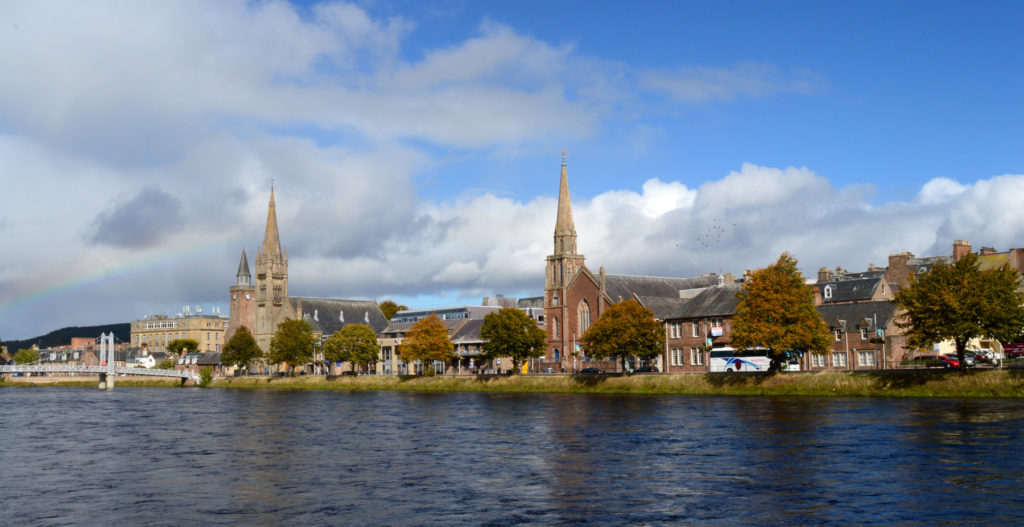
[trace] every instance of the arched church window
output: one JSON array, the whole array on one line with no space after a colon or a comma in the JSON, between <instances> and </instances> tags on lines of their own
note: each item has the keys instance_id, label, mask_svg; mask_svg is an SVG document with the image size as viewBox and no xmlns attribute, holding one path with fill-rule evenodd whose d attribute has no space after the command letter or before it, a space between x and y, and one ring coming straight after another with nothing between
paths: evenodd
<instances>
[{"instance_id":1,"label":"arched church window","mask_svg":"<svg viewBox=\"0 0 1024 527\"><path fill-rule=\"evenodd\" d=\"M591 313L589 304L586 299L580 301L578 308L578 326L580 335L586 332L591 323Z\"/></svg>"},{"instance_id":2,"label":"arched church window","mask_svg":"<svg viewBox=\"0 0 1024 527\"><path fill-rule=\"evenodd\" d=\"M560 325L559 327L559 319L556 315L553 319L552 332L554 340L559 338ZM557 303L557 296L556 298L556 305Z\"/></svg>"}]
</instances>

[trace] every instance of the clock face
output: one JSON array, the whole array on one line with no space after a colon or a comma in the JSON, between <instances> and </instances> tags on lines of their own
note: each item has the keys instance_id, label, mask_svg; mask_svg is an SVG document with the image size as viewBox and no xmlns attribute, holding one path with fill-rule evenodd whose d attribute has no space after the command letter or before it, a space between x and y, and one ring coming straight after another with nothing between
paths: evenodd
<instances>
[{"instance_id":1,"label":"clock face","mask_svg":"<svg viewBox=\"0 0 1024 527\"><path fill-rule=\"evenodd\" d=\"M233 300L237 299L237 294L232 294L232 300Z\"/></svg>"},{"instance_id":2,"label":"clock face","mask_svg":"<svg viewBox=\"0 0 1024 527\"><path fill-rule=\"evenodd\" d=\"M251 294L246 292L245 297L247 300L251 299Z\"/></svg>"}]
</instances>

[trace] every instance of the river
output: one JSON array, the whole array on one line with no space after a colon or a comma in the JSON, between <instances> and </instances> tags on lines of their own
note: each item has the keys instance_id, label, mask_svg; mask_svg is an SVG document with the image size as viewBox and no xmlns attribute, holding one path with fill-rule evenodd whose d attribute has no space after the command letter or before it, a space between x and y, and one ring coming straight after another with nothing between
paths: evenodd
<instances>
[{"instance_id":1,"label":"river","mask_svg":"<svg viewBox=\"0 0 1024 527\"><path fill-rule=\"evenodd\" d=\"M110 393L94 389L0 387L0 484L3 525L634 525L991 524L1021 523L1024 500L1024 407L1020 400L868 399L367 392L290 392L184 388L118 388Z\"/></svg>"}]
</instances>

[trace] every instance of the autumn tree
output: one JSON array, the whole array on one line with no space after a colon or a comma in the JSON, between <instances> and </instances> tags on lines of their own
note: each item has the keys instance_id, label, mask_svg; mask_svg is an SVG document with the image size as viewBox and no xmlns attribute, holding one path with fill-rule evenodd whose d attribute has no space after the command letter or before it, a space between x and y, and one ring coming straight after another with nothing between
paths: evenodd
<instances>
[{"instance_id":1,"label":"autumn tree","mask_svg":"<svg viewBox=\"0 0 1024 527\"><path fill-rule=\"evenodd\" d=\"M185 353L195 353L199 348L199 343L193 339L177 339L170 341L167 345L167 350L172 353L179 355Z\"/></svg>"},{"instance_id":2,"label":"autumn tree","mask_svg":"<svg viewBox=\"0 0 1024 527\"><path fill-rule=\"evenodd\" d=\"M263 354L255 339L247 327L243 325L239 327L224 346L221 361L224 365L231 366L246 367L253 362L261 358Z\"/></svg>"},{"instance_id":3,"label":"autumn tree","mask_svg":"<svg viewBox=\"0 0 1024 527\"><path fill-rule=\"evenodd\" d=\"M378 356L379 350L376 333L368 326L364 324L349 324L333 334L327 339L324 349L324 358L333 362L349 362L353 372L357 365L363 366L376 361Z\"/></svg>"},{"instance_id":4,"label":"autumn tree","mask_svg":"<svg viewBox=\"0 0 1024 527\"><path fill-rule=\"evenodd\" d=\"M623 371L626 370L625 358L632 356L648 359L656 357L664 350L665 336L663 328L654 318L653 313L634 299L611 305L586 331L580 338L587 355L599 357L615 357L621 360Z\"/></svg>"},{"instance_id":5,"label":"autumn tree","mask_svg":"<svg viewBox=\"0 0 1024 527\"><path fill-rule=\"evenodd\" d=\"M398 353L402 359L408 363L422 360L425 374L431 375L434 370L425 367L429 362L440 360L449 360L454 357L454 347L448 336L447 328L436 314L432 314L413 324L398 347Z\"/></svg>"},{"instance_id":6,"label":"autumn tree","mask_svg":"<svg viewBox=\"0 0 1024 527\"><path fill-rule=\"evenodd\" d=\"M813 290L807 286L797 267L797 260L788 253L783 253L775 264L754 272L737 294L739 300L733 320L732 345L737 348L765 348L771 361L771 370L778 371L787 359L789 352L813 350L825 353L831 348L830 336L827 326L815 307Z\"/></svg>"},{"instance_id":7,"label":"autumn tree","mask_svg":"<svg viewBox=\"0 0 1024 527\"><path fill-rule=\"evenodd\" d=\"M311 327L306 321L299 319L286 320L278 324L277 330L271 340L269 354L269 360L273 363L288 363L290 374L294 375L296 364L306 363L312 360L316 341Z\"/></svg>"},{"instance_id":8,"label":"autumn tree","mask_svg":"<svg viewBox=\"0 0 1024 527\"><path fill-rule=\"evenodd\" d=\"M536 321L531 318L522 310L515 308L503 308L496 312L486 315L480 330L480 336L485 341L483 345L483 352L480 356L481 361L489 361L501 357L510 357L513 363L513 371L518 373L520 362L530 358L537 358L544 355L546 340L546 333L538 326Z\"/></svg>"},{"instance_id":9,"label":"autumn tree","mask_svg":"<svg viewBox=\"0 0 1024 527\"><path fill-rule=\"evenodd\" d=\"M971 339L986 337L1007 341L1016 340L1024 329L1024 296L1018 288L1020 284L1019 275L1006 264L996 269L980 270L977 254L967 254L952 264L941 262L934 264L927 272L911 277L909 285L899 290L892 303L903 312L897 319L897 326L904 330L909 346L927 349L937 342L953 340L960 363L964 364L966 348Z\"/></svg>"},{"instance_id":10,"label":"autumn tree","mask_svg":"<svg viewBox=\"0 0 1024 527\"><path fill-rule=\"evenodd\" d=\"M390 320L397 312L408 309L408 306L400 305L390 300L386 300L380 303L379 306L386 319Z\"/></svg>"}]
</instances>

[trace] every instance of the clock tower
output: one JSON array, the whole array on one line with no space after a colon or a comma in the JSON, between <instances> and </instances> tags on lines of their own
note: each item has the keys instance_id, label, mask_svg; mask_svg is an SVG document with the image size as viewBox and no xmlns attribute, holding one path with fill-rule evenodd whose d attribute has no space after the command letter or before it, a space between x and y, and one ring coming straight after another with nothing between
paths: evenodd
<instances>
[{"instance_id":1,"label":"clock tower","mask_svg":"<svg viewBox=\"0 0 1024 527\"><path fill-rule=\"evenodd\" d=\"M243 248L236 277L236 284L230 288L229 316L229 324L225 334L225 344L240 326L246 326L250 333L255 333L255 288L252 283L245 250Z\"/></svg>"}]
</instances>

